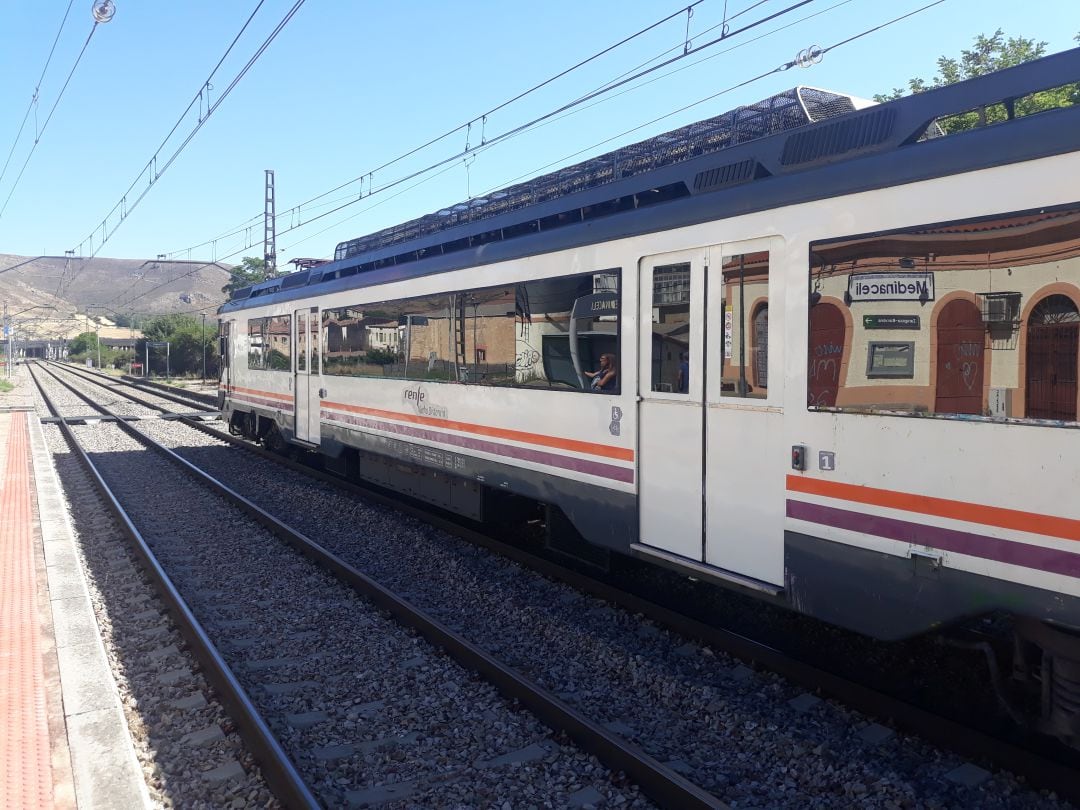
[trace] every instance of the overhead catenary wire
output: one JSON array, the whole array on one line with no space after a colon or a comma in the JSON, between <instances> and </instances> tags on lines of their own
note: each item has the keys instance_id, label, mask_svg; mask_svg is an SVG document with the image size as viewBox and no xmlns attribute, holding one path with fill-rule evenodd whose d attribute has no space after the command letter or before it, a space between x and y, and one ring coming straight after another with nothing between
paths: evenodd
<instances>
[{"instance_id":1,"label":"overhead catenary wire","mask_svg":"<svg viewBox=\"0 0 1080 810\"><path fill-rule=\"evenodd\" d=\"M37 134L30 150L0 210L0 219L1 219L34 153L74 74L90 42L100 23L95 21L75 61L70 70L66 79L45 120Z\"/></svg>"},{"instance_id":2,"label":"overhead catenary wire","mask_svg":"<svg viewBox=\"0 0 1080 810\"><path fill-rule=\"evenodd\" d=\"M803 57L810 49L770 70L734 84L720 91L683 106L612 136L563 159L568 159L649 126L670 117L776 74L797 66L810 67L826 54L843 46L944 3L947 0L934 0L932 2L820 49L814 49L815 60L807 60ZM161 287L192 275L216 262L208 262L186 273L177 276L123 302L121 306L127 306ZM280 236L310 224L314 219L279 232ZM181 315L211 310L215 305L184 311ZM249 248L245 247L226 256L222 260L238 255ZM379 190L380 191L405 181L399 180Z\"/></svg>"},{"instance_id":3,"label":"overhead catenary wire","mask_svg":"<svg viewBox=\"0 0 1080 810\"><path fill-rule=\"evenodd\" d=\"M154 154L121 198L94 230L80 242L76 249L83 256L83 246L89 244L89 255L93 257L141 202L160 178L180 155L198 132L225 100L302 6L306 0L297 0L245 64L212 104L208 101L205 115L200 114L196 125L164 163L159 165L159 158L163 149L193 106L201 101L204 90L209 90L210 80L265 0L261 0L208 79L200 87L199 93L170 132L165 141ZM150 175L149 183L129 205L127 198L143 177ZM108 221L118 210L120 214L112 229L108 228ZM94 238L100 227L102 238L95 249Z\"/></svg>"},{"instance_id":4,"label":"overhead catenary wire","mask_svg":"<svg viewBox=\"0 0 1080 810\"><path fill-rule=\"evenodd\" d=\"M722 23L721 35L697 47L686 46L681 53L655 66L641 70L628 77L624 75L546 114L493 137L483 140L475 147L467 144L464 149L448 157L381 186L376 190L371 183L374 173L394 164L427 146L442 140L445 136L431 139L423 146L415 148L361 175L288 210L296 211L316 200L342 189L366 177L369 181L367 194L348 195L347 201L284 231L279 231L278 236L322 219L377 193L410 181L451 163L467 158L535 127L541 123L635 80L681 60L695 55L728 39L814 2L814 0L802 0L732 31L727 29L726 23L763 4L766 0L760 0ZM619 42L624 43L659 24L690 10L692 5ZM457 132L481 119L477 118L450 131L446 134ZM594 59L595 55L577 64L584 64ZM510 102L505 102L492 109L500 109ZM616 46L611 46L600 53L606 53ZM209 245L209 240L194 247ZM525 92L514 98L524 97ZM557 75L565 75L568 69Z\"/></svg>"},{"instance_id":5,"label":"overhead catenary wire","mask_svg":"<svg viewBox=\"0 0 1080 810\"><path fill-rule=\"evenodd\" d=\"M333 209L308 219L304 224L309 224L353 205L360 200L401 184L469 155L474 154L533 127L581 104L673 63L684 57L712 46L728 38L722 36L676 57L598 90L488 140L485 144L464 150L388 183L375 190L370 189L366 197L351 200ZM942 3L947 0L936 0L926 5L822 49L817 49L811 54L807 52L786 63L747 80L606 139L590 149L648 126L769 76L787 70L800 64L802 59L811 55L817 61L831 50L875 32ZM807 4L813 0L804 0L765 19L773 19L782 14ZM755 27L757 22L739 29L728 36ZM282 236L295 228L290 228L277 234Z\"/></svg>"},{"instance_id":6,"label":"overhead catenary wire","mask_svg":"<svg viewBox=\"0 0 1080 810\"><path fill-rule=\"evenodd\" d=\"M694 8L705 0L696 0L690 4L662 18L585 58L487 110L407 151L356 177L287 209L285 213L292 212L299 214L300 209L352 185L406 159L443 140L482 122L495 113L549 85L620 47L638 38L677 17L687 14L688 20ZM241 233L248 222L261 218L263 214L257 214L231 230L221 239ZM172 255L208 246L215 240L206 241L169 253ZM758 0L752 6L728 19L732 19L769 0Z\"/></svg>"},{"instance_id":7,"label":"overhead catenary wire","mask_svg":"<svg viewBox=\"0 0 1080 810\"><path fill-rule=\"evenodd\" d=\"M613 95L605 95L594 100L592 104L570 110L537 126L541 127L601 104L677 73L697 66L703 63L745 47L813 18L820 16L855 1L853 0L840 0L832 5L766 32L716 53L705 57L690 65L676 67L667 73L652 77L638 85L628 87ZM535 176L554 167L565 165L569 160L592 151L601 146L626 134L636 131L649 124L641 124L621 134L610 137L523 173L489 188L479 195L486 196L507 186ZM302 243L369 211L382 203L378 202L346 217L292 244L285 249L291 249ZM406 191L417 187L427 180L423 180L388 198L393 199ZM449 170L454 165L448 165L430 177L436 177ZM692 103L691 108L715 97ZM720 27L722 23L707 29L703 34ZM679 113L679 110L662 116L666 118ZM636 70L653 61L650 60L635 67ZM661 56L668 54L673 49L668 49ZM617 78L627 75L632 71L628 71ZM305 224L313 221L314 217Z\"/></svg>"},{"instance_id":8,"label":"overhead catenary wire","mask_svg":"<svg viewBox=\"0 0 1080 810\"><path fill-rule=\"evenodd\" d=\"M713 39L703 45L691 48L657 65L642 70L631 76L609 84L563 105L551 111L493 137L474 147L469 145L456 153L381 186L376 190L369 186L367 195L360 195L336 207L308 219L304 225L320 220L373 195L402 184L449 164L480 152L535 127L539 124L628 83L709 48L736 35L809 4L815 0L800 0L786 8ZM296 228L291 228L278 233L279 236Z\"/></svg>"},{"instance_id":9,"label":"overhead catenary wire","mask_svg":"<svg viewBox=\"0 0 1080 810\"><path fill-rule=\"evenodd\" d=\"M35 86L31 99L8 154L3 167L0 171L0 184L5 175L18 143L21 137L30 114L38 100L41 86L56 49L57 44L64 28L74 0L70 0L61 22L38 80Z\"/></svg>"},{"instance_id":10,"label":"overhead catenary wire","mask_svg":"<svg viewBox=\"0 0 1080 810\"><path fill-rule=\"evenodd\" d=\"M669 21L687 12L687 27L692 16L692 9L705 0L698 1L630 35L585 59L503 102L483 113L411 149L376 168L367 171L363 174L287 209L282 214L302 218L302 209L319 200L358 182L362 183L365 177L371 179L373 174L407 158L438 142L475 124L485 121L487 117L581 67ZM209 246L218 241L242 233L253 223L262 219L265 214L259 213L230 229L223 235L165 254L171 256ZM758 0L748 7L717 24L704 30L699 36L726 25L735 19L770 0ZM650 62L684 46L685 41L632 69L637 70ZM338 198L322 205L334 205L347 198ZM354 198L351 193L347 199Z\"/></svg>"}]
</instances>

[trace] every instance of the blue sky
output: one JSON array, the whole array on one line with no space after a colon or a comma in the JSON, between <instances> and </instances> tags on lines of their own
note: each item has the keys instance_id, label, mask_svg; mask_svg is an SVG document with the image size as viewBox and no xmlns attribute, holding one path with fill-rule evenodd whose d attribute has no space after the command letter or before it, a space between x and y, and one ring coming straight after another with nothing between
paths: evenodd
<instances>
[{"instance_id":1,"label":"blue sky","mask_svg":"<svg viewBox=\"0 0 1080 810\"><path fill-rule=\"evenodd\" d=\"M91 0L75 0L30 117L0 184L0 206L12 194L0 221L0 253L61 255L70 248L89 256L91 234L96 255L130 258L157 256L238 262L242 255L261 255L264 168L276 171L279 265L296 256L329 258L337 243L769 95L801 83L868 97L934 74L936 59L970 46L975 35L995 30L1047 41L1049 53L1068 49L1080 27L1080 6L1069 0L951 0L829 53L819 65L780 73L665 118L659 118L789 61L803 48L832 44L923 5L930 0L818 0L701 52L586 108L443 168L437 176L413 179L311 222L329 209L357 199L362 187L357 182L297 212L294 207L385 163L680 9L676 2L546 0L543 4L486 1L389 3L308 0L102 246L102 220L112 232L119 216L106 217L143 170L256 6L257 0L116 1L116 17L96 30L14 193L11 187L92 27ZM472 145L516 127L647 63L682 52L687 23L685 13L474 125L467 138ZM7 158L69 0L5 3L0 42L0 164ZM296 0L266 0L211 84L214 103ZM462 131L372 176L375 190L463 150L467 132ZM706 0L695 7L688 29L694 47L715 38L725 12L725 0ZM795 4L799 0L728 0L732 29ZM198 110L190 112L160 152L159 169L198 123ZM127 206L149 186L145 174L128 197Z\"/></svg>"}]
</instances>

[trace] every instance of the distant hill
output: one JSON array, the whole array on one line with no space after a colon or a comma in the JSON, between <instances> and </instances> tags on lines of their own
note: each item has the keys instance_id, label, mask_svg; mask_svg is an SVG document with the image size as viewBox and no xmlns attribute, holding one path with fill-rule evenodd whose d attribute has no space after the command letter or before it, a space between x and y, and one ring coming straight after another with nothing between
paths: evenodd
<instances>
[{"instance_id":1,"label":"distant hill","mask_svg":"<svg viewBox=\"0 0 1080 810\"><path fill-rule=\"evenodd\" d=\"M115 314L158 315L167 313L203 311L210 315L227 298L220 290L229 280L228 266L218 262L96 258L90 259L50 256L27 257L0 253L0 304L6 302L13 313L37 306L18 318L25 324L21 332L39 337L72 336L86 330L86 309L111 319ZM50 311L39 307L54 307Z\"/></svg>"}]
</instances>

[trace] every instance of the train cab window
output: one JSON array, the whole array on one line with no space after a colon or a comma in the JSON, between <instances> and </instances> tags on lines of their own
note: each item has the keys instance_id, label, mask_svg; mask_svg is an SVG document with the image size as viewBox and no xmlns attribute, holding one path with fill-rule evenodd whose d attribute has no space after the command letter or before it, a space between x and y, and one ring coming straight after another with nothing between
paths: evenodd
<instances>
[{"instance_id":1,"label":"train cab window","mask_svg":"<svg viewBox=\"0 0 1080 810\"><path fill-rule=\"evenodd\" d=\"M919 225L891 231L811 243L807 385L808 407L812 410L854 411L932 417L1040 422L1049 425L1077 425L1080 392L1080 202L1058 208L1006 213L979 219Z\"/></svg>"},{"instance_id":2,"label":"train cab window","mask_svg":"<svg viewBox=\"0 0 1080 810\"><path fill-rule=\"evenodd\" d=\"M652 391L689 395L689 389L691 309L690 266L689 262L653 267L652 284L652 355L650 387Z\"/></svg>"},{"instance_id":3,"label":"train cab window","mask_svg":"<svg viewBox=\"0 0 1080 810\"><path fill-rule=\"evenodd\" d=\"M722 263L724 344L721 386L721 397L766 398L768 390L768 360L769 266L770 256L766 250L751 253L725 256Z\"/></svg>"},{"instance_id":4,"label":"train cab window","mask_svg":"<svg viewBox=\"0 0 1080 810\"><path fill-rule=\"evenodd\" d=\"M283 316L248 319L248 369L291 371L291 316Z\"/></svg>"}]
</instances>

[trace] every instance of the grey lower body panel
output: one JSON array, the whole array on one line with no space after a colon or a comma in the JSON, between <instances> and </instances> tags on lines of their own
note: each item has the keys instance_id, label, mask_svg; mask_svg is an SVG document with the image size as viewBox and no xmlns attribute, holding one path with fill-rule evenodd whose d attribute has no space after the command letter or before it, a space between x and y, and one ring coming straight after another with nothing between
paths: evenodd
<instances>
[{"instance_id":1,"label":"grey lower body panel","mask_svg":"<svg viewBox=\"0 0 1080 810\"><path fill-rule=\"evenodd\" d=\"M912 636L966 618L998 611L1080 627L1080 598L1069 595L932 564L928 559L895 556L788 531L785 535L786 592L790 606L797 611L864 634L889 640Z\"/></svg>"},{"instance_id":2,"label":"grey lower body panel","mask_svg":"<svg viewBox=\"0 0 1080 810\"><path fill-rule=\"evenodd\" d=\"M775 599L798 612L880 639L899 639L912 636L970 617L1000 611L1080 628L1080 598L936 565L927 559L895 556L798 533L785 532L785 590ZM586 541L603 548L633 556L632 546L639 542L637 495L496 461L323 423L319 452L330 458L341 457L344 449L350 447L502 491L559 507ZM277 421L287 440L292 438L292 416L266 409L242 407L235 410L252 411Z\"/></svg>"},{"instance_id":3,"label":"grey lower body panel","mask_svg":"<svg viewBox=\"0 0 1080 810\"><path fill-rule=\"evenodd\" d=\"M637 542L638 522L636 495L517 466L384 436L324 424L322 428L322 452L330 456L340 455L342 447L352 447L479 483L488 488L529 498L559 507L585 540L596 545L618 551L628 552L630 545Z\"/></svg>"}]
</instances>

